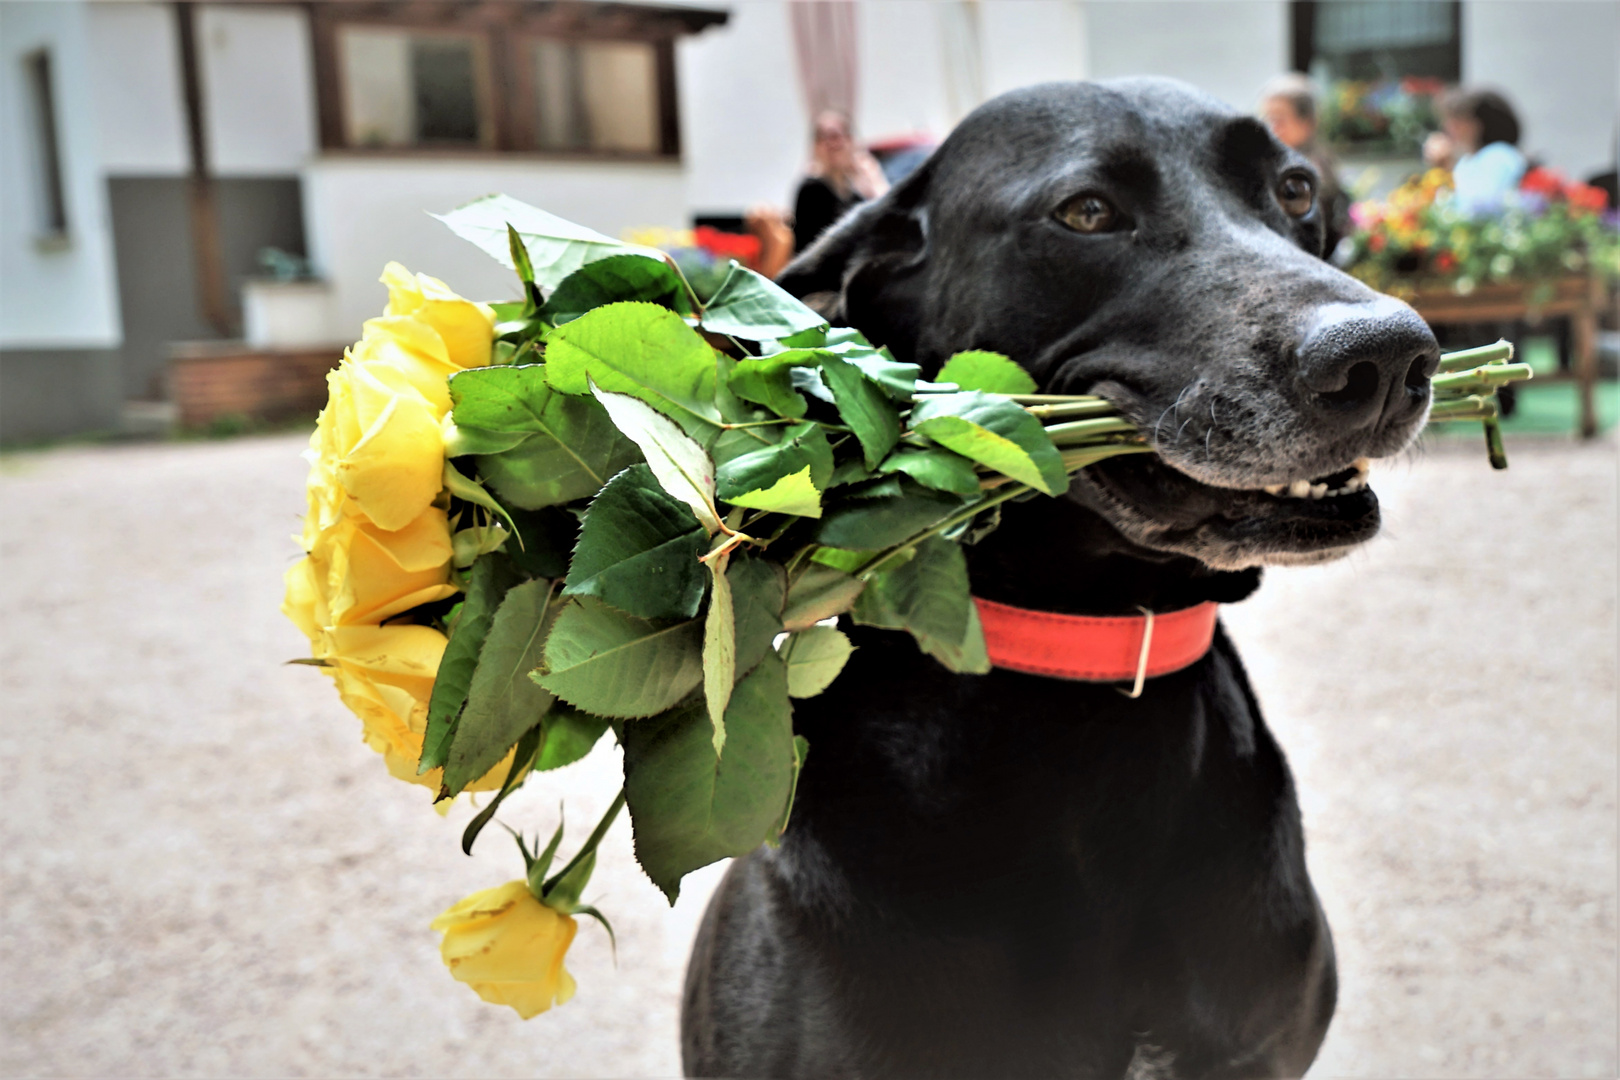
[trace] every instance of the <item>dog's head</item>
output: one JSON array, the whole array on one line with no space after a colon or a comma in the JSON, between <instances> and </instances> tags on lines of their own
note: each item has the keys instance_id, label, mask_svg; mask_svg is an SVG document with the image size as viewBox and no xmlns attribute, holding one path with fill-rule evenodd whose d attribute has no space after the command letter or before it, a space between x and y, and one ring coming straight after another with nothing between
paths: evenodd
<instances>
[{"instance_id":1,"label":"dog's head","mask_svg":"<svg viewBox=\"0 0 1620 1080\"><path fill-rule=\"evenodd\" d=\"M1067 495L1104 517L1126 539L1153 550L1191 556L1216 569L1321 561L1339 556L1377 532L1378 502L1365 483L1365 459L1392 455L1407 446L1424 422L1438 350L1434 337L1410 307L1375 292L1320 260L1324 226L1313 165L1275 140L1259 122L1173 80L1141 79L1099 84L1051 84L1005 94L967 117L925 165L893 191L849 216L783 271L782 284L801 297L815 294L825 313L933 372L955 351L986 348L1012 356L1031 372L1043 392L1104 395L1149 436L1158 453L1117 458L1080 472Z\"/></svg>"}]
</instances>

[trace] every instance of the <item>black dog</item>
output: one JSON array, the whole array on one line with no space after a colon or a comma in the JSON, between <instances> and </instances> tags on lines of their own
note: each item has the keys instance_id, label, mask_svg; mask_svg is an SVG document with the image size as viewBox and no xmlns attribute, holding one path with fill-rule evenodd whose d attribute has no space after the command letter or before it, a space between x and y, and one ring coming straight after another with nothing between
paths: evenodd
<instances>
[{"instance_id":1,"label":"black dog","mask_svg":"<svg viewBox=\"0 0 1620 1080\"><path fill-rule=\"evenodd\" d=\"M1336 983L1331 937L1305 869L1301 823L1288 766L1265 726L1232 644L1219 632L1207 656L1128 700L1111 687L1014 673L952 676L897 633L854 629L859 650L829 692L796 706L796 723L813 747L784 844L737 861L709 907L688 971L683 1018L683 1062L691 1075L748 1077L1299 1076L1312 1062L1333 1012ZM821 293L831 315L932 371L959 349L990 348L1020 360L1047 392L1103 394L1153 437L1158 454L1118 458L1079 473L1066 497L1008 505L1000 528L967 554L977 596L1051 612L1114 615L1244 599L1257 585L1261 566L1331 560L1374 535L1380 516L1352 463L1401 451L1422 425L1439 349L1419 317L1320 261L1323 227L1311 166L1252 120L1177 82L1133 81L1043 86L1009 94L975 111L908 182L847 218L784 272L783 284L798 295Z\"/></svg>"}]
</instances>

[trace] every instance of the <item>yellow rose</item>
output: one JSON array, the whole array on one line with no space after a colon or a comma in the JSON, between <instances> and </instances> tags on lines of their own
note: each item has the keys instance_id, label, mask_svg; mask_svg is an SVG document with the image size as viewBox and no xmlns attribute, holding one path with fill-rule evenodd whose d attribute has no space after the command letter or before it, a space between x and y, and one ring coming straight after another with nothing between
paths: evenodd
<instances>
[{"instance_id":1,"label":"yellow rose","mask_svg":"<svg viewBox=\"0 0 1620 1080\"><path fill-rule=\"evenodd\" d=\"M350 348L348 355L353 362L369 364L381 363L398 372L434 409L436 417L441 418L449 412L452 404L448 387L448 378L462 369L450 362L444 342L431 326L412 317L385 317L365 321L362 339Z\"/></svg>"},{"instance_id":2,"label":"yellow rose","mask_svg":"<svg viewBox=\"0 0 1620 1080\"><path fill-rule=\"evenodd\" d=\"M328 615L318 576L318 568L312 559L306 555L290 567L284 576L285 594L281 610L313 644L320 637L322 627L328 624Z\"/></svg>"},{"instance_id":3,"label":"yellow rose","mask_svg":"<svg viewBox=\"0 0 1620 1080\"><path fill-rule=\"evenodd\" d=\"M522 880L472 894L439 915L430 926L443 932L441 955L454 978L468 984L484 1001L511 1006L525 1020L571 999L577 986L562 963L578 928L574 919L537 901Z\"/></svg>"},{"instance_id":4,"label":"yellow rose","mask_svg":"<svg viewBox=\"0 0 1620 1080\"><path fill-rule=\"evenodd\" d=\"M452 542L446 511L431 506L405 528L390 532L358 519L346 518L318 535L310 551L316 586L329 611L325 625L375 624L416 607L452 596L458 589L449 583Z\"/></svg>"},{"instance_id":5,"label":"yellow rose","mask_svg":"<svg viewBox=\"0 0 1620 1080\"><path fill-rule=\"evenodd\" d=\"M346 360L328 376L329 401L318 422L317 471L324 466L361 514L386 531L400 530L416 520L437 496L442 487L445 457L438 411L411 384L405 374L386 363Z\"/></svg>"},{"instance_id":6,"label":"yellow rose","mask_svg":"<svg viewBox=\"0 0 1620 1080\"><path fill-rule=\"evenodd\" d=\"M398 262L389 262L380 280L388 287L390 299L386 312L388 316L407 316L431 327L442 341L449 362L460 368L480 367L489 365L495 319L494 310L487 305L466 300L448 288L442 281L424 274L412 274Z\"/></svg>"},{"instance_id":7,"label":"yellow rose","mask_svg":"<svg viewBox=\"0 0 1620 1080\"><path fill-rule=\"evenodd\" d=\"M438 791L443 775L440 768L418 775L433 683L448 639L430 626L337 626L323 634L315 647L316 656L329 662L325 670L334 680L344 704L362 720L364 742L383 756L391 776ZM466 789L472 791L497 790L510 768L513 752L509 751L506 757Z\"/></svg>"}]
</instances>

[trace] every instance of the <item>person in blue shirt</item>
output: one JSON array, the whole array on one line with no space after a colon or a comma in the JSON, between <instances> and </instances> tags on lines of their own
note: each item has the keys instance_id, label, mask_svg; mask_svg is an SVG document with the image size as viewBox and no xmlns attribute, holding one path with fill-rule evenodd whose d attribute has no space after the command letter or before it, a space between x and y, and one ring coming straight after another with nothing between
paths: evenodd
<instances>
[{"instance_id":1,"label":"person in blue shirt","mask_svg":"<svg viewBox=\"0 0 1620 1080\"><path fill-rule=\"evenodd\" d=\"M1501 211L1519 184L1527 168L1527 159L1518 146L1520 125L1515 112L1504 96L1490 89L1458 87L1445 92L1436 103L1444 132L1432 134L1424 146L1424 155L1429 164L1452 169L1455 203L1463 212L1476 216Z\"/></svg>"}]
</instances>

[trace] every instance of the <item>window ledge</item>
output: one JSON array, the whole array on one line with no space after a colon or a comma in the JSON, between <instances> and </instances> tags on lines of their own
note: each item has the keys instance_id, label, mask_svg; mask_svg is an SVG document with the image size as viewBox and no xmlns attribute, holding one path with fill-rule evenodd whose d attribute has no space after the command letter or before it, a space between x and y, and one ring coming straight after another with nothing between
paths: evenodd
<instances>
[{"instance_id":1,"label":"window ledge","mask_svg":"<svg viewBox=\"0 0 1620 1080\"><path fill-rule=\"evenodd\" d=\"M74 246L72 234L65 232L36 234L33 239L33 245L37 253L46 254L59 253L71 250Z\"/></svg>"}]
</instances>

